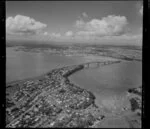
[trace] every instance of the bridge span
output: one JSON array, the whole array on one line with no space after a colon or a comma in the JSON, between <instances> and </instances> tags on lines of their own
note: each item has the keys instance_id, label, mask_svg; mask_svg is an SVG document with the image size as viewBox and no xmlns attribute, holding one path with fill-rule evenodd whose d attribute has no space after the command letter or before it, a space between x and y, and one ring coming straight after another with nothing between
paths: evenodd
<instances>
[{"instance_id":1,"label":"bridge span","mask_svg":"<svg viewBox=\"0 0 150 129\"><path fill-rule=\"evenodd\" d=\"M120 63L122 61L118 60L116 61L110 61L96 62L90 62L82 64L84 65L84 68L94 68L103 66L112 64L116 63Z\"/></svg>"}]
</instances>

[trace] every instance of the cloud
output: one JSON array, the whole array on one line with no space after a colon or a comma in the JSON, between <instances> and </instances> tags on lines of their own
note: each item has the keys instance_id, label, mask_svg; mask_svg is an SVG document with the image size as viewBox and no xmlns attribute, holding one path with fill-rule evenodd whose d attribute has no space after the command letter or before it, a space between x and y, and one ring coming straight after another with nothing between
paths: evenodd
<instances>
[{"instance_id":1,"label":"cloud","mask_svg":"<svg viewBox=\"0 0 150 129\"><path fill-rule=\"evenodd\" d=\"M84 19L79 19L81 20L77 20L76 23L76 27L80 28L84 28L82 27L85 26L86 23L82 20Z\"/></svg>"},{"instance_id":2,"label":"cloud","mask_svg":"<svg viewBox=\"0 0 150 129\"><path fill-rule=\"evenodd\" d=\"M50 36L56 38L61 37L61 34L59 33L53 33L51 34L50 35Z\"/></svg>"},{"instance_id":3,"label":"cloud","mask_svg":"<svg viewBox=\"0 0 150 129\"><path fill-rule=\"evenodd\" d=\"M44 36L48 35L48 32L44 32L43 35L46 35Z\"/></svg>"},{"instance_id":4,"label":"cloud","mask_svg":"<svg viewBox=\"0 0 150 129\"><path fill-rule=\"evenodd\" d=\"M73 32L71 31L69 31L64 34L69 37L69 36L73 36Z\"/></svg>"},{"instance_id":5,"label":"cloud","mask_svg":"<svg viewBox=\"0 0 150 129\"><path fill-rule=\"evenodd\" d=\"M105 36L118 36L123 34L126 33L127 29L127 24L128 24L127 20L125 16L120 16L110 15L106 17L104 17L101 19L92 19L91 21L87 22L86 22L81 19L82 20L77 20L76 23L76 27L81 28L79 29L83 29L80 31L76 33L79 35L88 35Z\"/></svg>"},{"instance_id":6,"label":"cloud","mask_svg":"<svg viewBox=\"0 0 150 129\"><path fill-rule=\"evenodd\" d=\"M47 25L33 19L27 16L17 15L14 17L8 17L6 20L6 33L11 34L23 34L21 35L26 34L33 35L43 32L41 31L47 27Z\"/></svg>"},{"instance_id":7,"label":"cloud","mask_svg":"<svg viewBox=\"0 0 150 129\"><path fill-rule=\"evenodd\" d=\"M84 12L82 13L82 17L83 17L87 18L88 16L86 12Z\"/></svg>"},{"instance_id":8,"label":"cloud","mask_svg":"<svg viewBox=\"0 0 150 129\"><path fill-rule=\"evenodd\" d=\"M142 5L139 11L140 14L143 15L143 7Z\"/></svg>"},{"instance_id":9,"label":"cloud","mask_svg":"<svg viewBox=\"0 0 150 129\"><path fill-rule=\"evenodd\" d=\"M75 27L79 27L83 25L84 24L85 24L84 20L87 20L88 16L87 13L83 12L81 15L80 17L79 15L79 20L77 20L75 25L77 26Z\"/></svg>"}]
</instances>

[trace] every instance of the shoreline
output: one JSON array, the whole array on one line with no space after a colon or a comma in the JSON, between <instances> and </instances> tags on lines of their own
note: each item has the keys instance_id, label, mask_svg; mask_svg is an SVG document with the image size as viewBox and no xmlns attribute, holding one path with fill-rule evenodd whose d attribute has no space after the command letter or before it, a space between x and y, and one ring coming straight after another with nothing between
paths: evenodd
<instances>
[{"instance_id":1,"label":"shoreline","mask_svg":"<svg viewBox=\"0 0 150 129\"><path fill-rule=\"evenodd\" d=\"M32 80L39 79L45 76L51 72L51 71L63 68L68 67L70 67L70 64L69 66L61 67L62 68L57 68L53 69L48 72L44 73L41 75L36 76L32 77L30 77L23 79L16 80L8 82L6 82L6 88L9 87L7 85L9 85L15 83L13 84L21 82L20 83L30 80ZM76 65L71 65L72 68L72 66L76 66L83 65L85 69L86 66L84 65L88 64L92 64L93 62L86 62L88 63L84 63ZM113 62L119 63L122 61L119 60L117 61L109 61L97 62L95 61L94 63L97 63L110 62L108 63ZM77 72L81 70L76 70L78 71L74 71ZM72 74L74 74L73 72ZM106 65L107 65L107 64L106 63ZM69 74L69 76L70 76L70 75Z\"/></svg>"},{"instance_id":2,"label":"shoreline","mask_svg":"<svg viewBox=\"0 0 150 129\"><path fill-rule=\"evenodd\" d=\"M19 87L19 90L15 91L6 101L8 105L6 105L7 117L7 127L48 127L62 127L62 123L64 127L70 127L69 121L75 118L80 119L81 115L74 115L74 113L80 114L84 115L82 116L86 121L83 122L81 119L83 125L81 126L79 123L73 127L81 127L83 126L94 127L98 125L94 123L98 123L105 119L106 119L107 115L101 114L100 108L96 105L95 101L96 97L92 92L80 87L79 85L75 84L69 80L69 76L81 70L93 67L96 63L99 67L115 63L119 63L122 61L105 61L103 62L90 62L77 65L67 66L60 68L54 69L40 76L8 83L7 86L8 89L15 87L13 86ZM60 115L63 113L65 113L68 124L64 124L64 121L60 120L59 114ZM49 118L49 113L55 113L54 118L56 119L52 122L52 118ZM29 113L37 115L27 117ZM46 106L48 109L48 113L45 117L45 111L47 111ZM90 118L86 118L87 112L89 116L90 114ZM32 119L33 123L30 123L29 119ZM43 115L39 117L39 113ZM87 119L90 122L86 123ZM36 105L40 105L37 108ZM50 112L51 109L54 112ZM97 113L97 116L93 115ZM45 120L47 124L45 126ZM36 110L33 108L36 107ZM61 126L59 125L61 122Z\"/></svg>"},{"instance_id":3,"label":"shoreline","mask_svg":"<svg viewBox=\"0 0 150 129\"><path fill-rule=\"evenodd\" d=\"M110 46L107 48L101 48L100 46L100 52L99 50L98 52L99 48L95 48L94 46L90 48L91 52L80 52L80 48L72 48L70 49L74 51L72 53L69 48L65 48L67 49L61 51L61 53L59 49L54 50L50 48L42 48L36 47L38 48L31 47L31 48L28 46L21 46L21 48L18 48L17 51L23 50L22 51L26 52L41 53L39 52L43 51L47 52L51 54L55 54L69 56L74 56L78 55L83 56L88 56L92 55L93 56L97 56L110 57L112 58L125 60L132 61L137 61L141 62L142 60L142 58L137 55L135 56L131 56L129 53L129 55L125 53L124 54L124 50L126 50L126 48L122 48L120 45L119 49L121 52L121 53L115 50L114 49L116 48L110 47ZM134 49L129 49L132 54L131 50L132 51L141 51L142 50L137 50L133 48ZM86 48L87 47L83 48L86 49ZM107 52L107 53L104 52L108 51ZM134 53L137 54L136 52ZM117 47L116 50L117 49L118 49ZM95 49L92 49L93 48Z\"/></svg>"}]
</instances>

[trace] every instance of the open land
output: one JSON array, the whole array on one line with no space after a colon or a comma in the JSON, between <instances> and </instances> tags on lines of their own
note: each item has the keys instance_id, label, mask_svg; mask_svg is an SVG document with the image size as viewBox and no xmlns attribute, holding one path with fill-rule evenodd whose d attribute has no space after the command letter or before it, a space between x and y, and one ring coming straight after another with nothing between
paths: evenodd
<instances>
[{"instance_id":1,"label":"open land","mask_svg":"<svg viewBox=\"0 0 150 129\"><path fill-rule=\"evenodd\" d=\"M120 46L102 45L67 45L59 46L57 45L53 46L45 44L46 45L39 45L41 44L36 45L32 44L26 44L22 45L15 45L20 47L17 47L16 51L34 52L38 53L39 52L46 52L50 54L55 54L69 56L99 56L110 57L124 60L133 61L142 61L142 48L138 46Z\"/></svg>"}]
</instances>

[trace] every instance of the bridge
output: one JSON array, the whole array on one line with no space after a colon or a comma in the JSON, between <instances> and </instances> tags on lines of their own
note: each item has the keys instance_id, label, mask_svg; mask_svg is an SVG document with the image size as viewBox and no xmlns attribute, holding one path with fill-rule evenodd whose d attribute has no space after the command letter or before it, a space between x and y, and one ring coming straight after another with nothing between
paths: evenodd
<instances>
[{"instance_id":1,"label":"bridge","mask_svg":"<svg viewBox=\"0 0 150 129\"><path fill-rule=\"evenodd\" d=\"M96 62L90 62L82 64L84 65L84 68L94 68L98 67L112 64L116 63L120 63L122 61L118 60L116 61L110 61Z\"/></svg>"}]
</instances>

